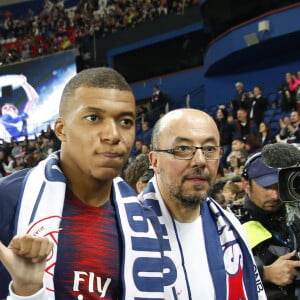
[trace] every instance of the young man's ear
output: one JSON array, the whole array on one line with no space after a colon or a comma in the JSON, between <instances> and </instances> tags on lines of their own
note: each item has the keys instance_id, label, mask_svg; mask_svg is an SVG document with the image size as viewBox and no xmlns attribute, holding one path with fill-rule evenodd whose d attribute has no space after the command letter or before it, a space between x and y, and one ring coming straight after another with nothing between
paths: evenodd
<instances>
[{"instance_id":1,"label":"young man's ear","mask_svg":"<svg viewBox=\"0 0 300 300\"><path fill-rule=\"evenodd\" d=\"M64 124L64 122L63 118L60 117L56 119L54 126L54 130L56 135L61 142L66 140Z\"/></svg>"}]
</instances>

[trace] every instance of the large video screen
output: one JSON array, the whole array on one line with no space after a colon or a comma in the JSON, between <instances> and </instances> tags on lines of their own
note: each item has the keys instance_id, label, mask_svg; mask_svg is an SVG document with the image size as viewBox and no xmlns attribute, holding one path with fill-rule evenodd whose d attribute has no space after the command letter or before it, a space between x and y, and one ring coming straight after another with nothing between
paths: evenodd
<instances>
[{"instance_id":1,"label":"large video screen","mask_svg":"<svg viewBox=\"0 0 300 300\"><path fill-rule=\"evenodd\" d=\"M60 98L64 87L68 80L76 74L76 68L75 57L72 51L62 53L36 59L26 62L0 67L0 105L1 109L0 122L0 141L11 141L11 137L15 140L23 140L26 135L29 139L38 137L42 129L45 130L49 124L52 128L55 120L58 116Z\"/></svg>"}]
</instances>

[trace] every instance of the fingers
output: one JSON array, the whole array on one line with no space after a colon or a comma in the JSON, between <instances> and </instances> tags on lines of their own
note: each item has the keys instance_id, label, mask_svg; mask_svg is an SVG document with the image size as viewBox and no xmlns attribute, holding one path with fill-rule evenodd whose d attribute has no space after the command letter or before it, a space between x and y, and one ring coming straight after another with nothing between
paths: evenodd
<instances>
[{"instance_id":1,"label":"fingers","mask_svg":"<svg viewBox=\"0 0 300 300\"><path fill-rule=\"evenodd\" d=\"M293 256L295 256L297 252L296 250L293 251L284 255L280 256L280 259L289 260L293 258Z\"/></svg>"},{"instance_id":2,"label":"fingers","mask_svg":"<svg viewBox=\"0 0 300 300\"><path fill-rule=\"evenodd\" d=\"M0 240L0 261L6 248L2 243Z\"/></svg>"},{"instance_id":3,"label":"fingers","mask_svg":"<svg viewBox=\"0 0 300 300\"><path fill-rule=\"evenodd\" d=\"M33 236L26 234L28 235L18 236L14 237L8 247L9 248L13 250L19 255L27 258L32 259L33 262L38 262L44 260L50 253L53 247L53 244L48 238L44 237L39 237Z\"/></svg>"}]
</instances>

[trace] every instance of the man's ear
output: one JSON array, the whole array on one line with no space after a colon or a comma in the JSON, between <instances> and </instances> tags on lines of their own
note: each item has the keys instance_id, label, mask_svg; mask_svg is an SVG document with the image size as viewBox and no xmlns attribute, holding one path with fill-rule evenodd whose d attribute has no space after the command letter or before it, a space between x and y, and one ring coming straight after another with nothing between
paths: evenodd
<instances>
[{"instance_id":1,"label":"man's ear","mask_svg":"<svg viewBox=\"0 0 300 300\"><path fill-rule=\"evenodd\" d=\"M60 117L55 120L54 129L56 135L61 142L66 141L65 128L65 123L63 118Z\"/></svg>"},{"instance_id":2,"label":"man's ear","mask_svg":"<svg viewBox=\"0 0 300 300\"><path fill-rule=\"evenodd\" d=\"M250 190L250 181L243 178L242 179L242 186L246 193L249 194Z\"/></svg>"},{"instance_id":3,"label":"man's ear","mask_svg":"<svg viewBox=\"0 0 300 300\"><path fill-rule=\"evenodd\" d=\"M159 174L160 172L158 161L157 157L158 153L154 151L151 151L149 154L149 160L153 168L155 174Z\"/></svg>"}]
</instances>

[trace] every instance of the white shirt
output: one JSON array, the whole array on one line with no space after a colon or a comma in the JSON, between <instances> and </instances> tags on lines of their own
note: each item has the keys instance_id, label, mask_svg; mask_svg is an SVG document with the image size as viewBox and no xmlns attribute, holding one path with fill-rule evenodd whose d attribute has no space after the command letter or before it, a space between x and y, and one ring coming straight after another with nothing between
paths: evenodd
<instances>
[{"instance_id":1,"label":"white shirt","mask_svg":"<svg viewBox=\"0 0 300 300\"><path fill-rule=\"evenodd\" d=\"M196 220L191 223L181 223L175 220L177 230L183 253L184 259L184 263L186 270L191 291L192 299L197 300L202 299L211 300L215 299L215 292L212 279L209 268L205 246L205 241L203 232L202 219L200 215Z\"/></svg>"}]
</instances>

